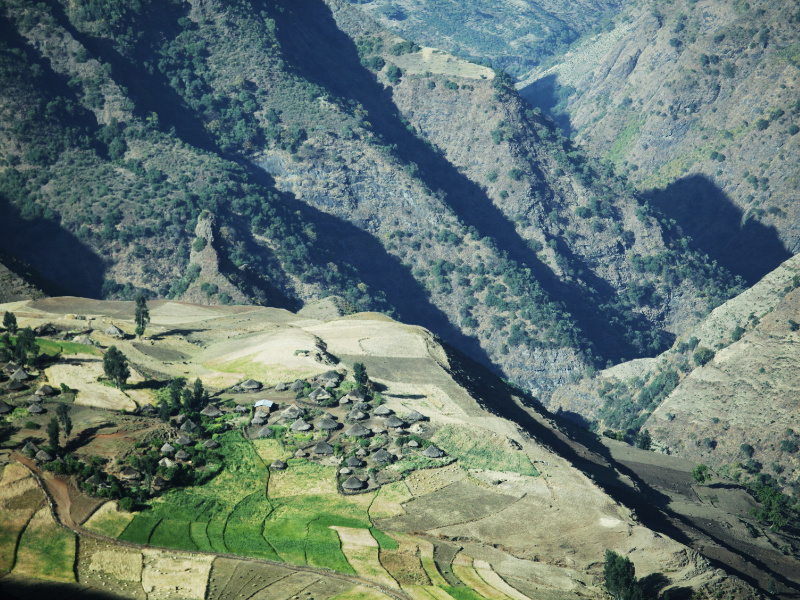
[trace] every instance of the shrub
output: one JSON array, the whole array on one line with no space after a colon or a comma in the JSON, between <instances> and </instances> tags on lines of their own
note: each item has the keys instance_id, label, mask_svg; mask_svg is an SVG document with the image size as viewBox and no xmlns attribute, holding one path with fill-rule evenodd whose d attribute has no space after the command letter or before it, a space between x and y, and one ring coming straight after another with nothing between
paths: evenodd
<instances>
[{"instance_id":1,"label":"shrub","mask_svg":"<svg viewBox=\"0 0 800 600\"><path fill-rule=\"evenodd\" d=\"M768 128L770 124L768 120L762 118L762 119L757 120L755 123L755 127L760 131L762 131Z\"/></svg>"},{"instance_id":2,"label":"shrub","mask_svg":"<svg viewBox=\"0 0 800 600\"><path fill-rule=\"evenodd\" d=\"M780 447L782 451L794 454L798 452L798 447L796 443L790 440L781 440Z\"/></svg>"},{"instance_id":3,"label":"shrub","mask_svg":"<svg viewBox=\"0 0 800 600\"><path fill-rule=\"evenodd\" d=\"M576 215L580 218L586 219L592 217L592 211L588 207L580 206L575 208Z\"/></svg>"},{"instance_id":4,"label":"shrub","mask_svg":"<svg viewBox=\"0 0 800 600\"><path fill-rule=\"evenodd\" d=\"M744 454L750 459L753 455L755 450L752 446L746 443L744 443L740 445L740 451Z\"/></svg>"},{"instance_id":5,"label":"shrub","mask_svg":"<svg viewBox=\"0 0 800 600\"><path fill-rule=\"evenodd\" d=\"M386 71L386 76L389 81L392 85L397 85L401 80L403 73L401 69L394 64L390 64Z\"/></svg>"},{"instance_id":6,"label":"shrub","mask_svg":"<svg viewBox=\"0 0 800 600\"><path fill-rule=\"evenodd\" d=\"M800 132L800 127L797 126L799 125L793 124L789 127L788 131L790 135L794 135Z\"/></svg>"},{"instance_id":7,"label":"shrub","mask_svg":"<svg viewBox=\"0 0 800 600\"><path fill-rule=\"evenodd\" d=\"M731 335L732 340L735 341L739 341L742 337L745 332L745 329L740 326L737 326L733 331Z\"/></svg>"},{"instance_id":8,"label":"shrub","mask_svg":"<svg viewBox=\"0 0 800 600\"><path fill-rule=\"evenodd\" d=\"M693 355L694 362L698 366L702 366L708 363L714 358L715 354L713 350L704 347L700 347Z\"/></svg>"}]
</instances>

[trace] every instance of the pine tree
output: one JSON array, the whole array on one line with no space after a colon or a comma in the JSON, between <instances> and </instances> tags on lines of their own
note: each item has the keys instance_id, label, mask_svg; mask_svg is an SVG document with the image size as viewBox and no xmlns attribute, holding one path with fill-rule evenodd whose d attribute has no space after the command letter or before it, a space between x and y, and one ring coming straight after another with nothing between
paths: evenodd
<instances>
[{"instance_id":1,"label":"pine tree","mask_svg":"<svg viewBox=\"0 0 800 600\"><path fill-rule=\"evenodd\" d=\"M115 346L111 346L104 357L103 364L103 368L106 375L114 384L118 388L122 387L130 376L130 372L126 358Z\"/></svg>"},{"instance_id":2,"label":"pine tree","mask_svg":"<svg viewBox=\"0 0 800 600\"><path fill-rule=\"evenodd\" d=\"M13 335L17 333L17 322L15 314L9 311L7 311L4 316L3 321L3 326L7 331Z\"/></svg>"},{"instance_id":3,"label":"pine tree","mask_svg":"<svg viewBox=\"0 0 800 600\"><path fill-rule=\"evenodd\" d=\"M141 294L136 296L135 319L136 326L135 333L141 339L150 320L149 310L146 303L145 297Z\"/></svg>"},{"instance_id":4,"label":"pine tree","mask_svg":"<svg viewBox=\"0 0 800 600\"><path fill-rule=\"evenodd\" d=\"M368 379L367 371L365 365L362 363L355 363L353 369L354 378L356 383L360 389L365 389L367 385Z\"/></svg>"},{"instance_id":5,"label":"pine tree","mask_svg":"<svg viewBox=\"0 0 800 600\"><path fill-rule=\"evenodd\" d=\"M158 406L158 410L159 418L165 423L169 420L170 416L170 407L166 402L162 401Z\"/></svg>"},{"instance_id":6,"label":"pine tree","mask_svg":"<svg viewBox=\"0 0 800 600\"><path fill-rule=\"evenodd\" d=\"M39 349L36 344L36 340L34 332L30 327L26 327L18 332L16 343L14 350L14 357L20 364L29 365L33 364L38 356Z\"/></svg>"},{"instance_id":7,"label":"pine tree","mask_svg":"<svg viewBox=\"0 0 800 600\"><path fill-rule=\"evenodd\" d=\"M59 449L59 434L60 430L58 420L55 416L50 421L47 428L47 433L49 441L49 444L53 452L57 452Z\"/></svg>"}]
</instances>

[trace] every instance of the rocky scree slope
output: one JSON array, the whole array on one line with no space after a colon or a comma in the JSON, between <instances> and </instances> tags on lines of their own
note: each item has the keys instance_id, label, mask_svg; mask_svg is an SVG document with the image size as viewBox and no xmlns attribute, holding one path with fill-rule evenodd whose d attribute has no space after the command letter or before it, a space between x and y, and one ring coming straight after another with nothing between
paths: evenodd
<instances>
[{"instance_id":1,"label":"rocky scree slope","mask_svg":"<svg viewBox=\"0 0 800 600\"><path fill-rule=\"evenodd\" d=\"M593 59L589 42L579 64L568 55L546 74L534 75L521 93L534 104L556 94L561 100L562 119L577 141L593 153L608 159L642 189L650 189L644 196L682 227L714 260L753 283L800 249L800 207L795 200L800 179L798 164L800 149L800 48L799 43L800 6L797 2L684 0L673 2L652 1L629 7L624 17L626 30L619 40Z\"/></svg>"},{"instance_id":2,"label":"rocky scree slope","mask_svg":"<svg viewBox=\"0 0 800 600\"><path fill-rule=\"evenodd\" d=\"M432 330L521 385L545 396L557 385L600 362L655 353L700 316L738 291L737 281L690 246L671 223L639 201L629 184L558 136L551 121L524 106L506 76L399 40L345 2L310 0L277 5L234 1L163 6L154 4L34 4L20 0L4 4L2 65L4 103L0 189L4 202L3 243L57 283L97 296L131 298L135 293L215 303L242 301L291 307L335 293L358 309L393 311ZM202 211L212 216L216 233L203 232Z\"/></svg>"}]
</instances>

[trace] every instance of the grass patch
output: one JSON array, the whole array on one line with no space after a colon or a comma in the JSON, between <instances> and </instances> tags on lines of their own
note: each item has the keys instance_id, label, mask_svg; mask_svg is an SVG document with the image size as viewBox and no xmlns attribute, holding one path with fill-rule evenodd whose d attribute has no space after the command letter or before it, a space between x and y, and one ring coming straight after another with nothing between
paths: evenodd
<instances>
[{"instance_id":1,"label":"grass patch","mask_svg":"<svg viewBox=\"0 0 800 600\"><path fill-rule=\"evenodd\" d=\"M103 356L98 348L92 346L71 342L58 342L37 338L36 343L42 353L54 356L59 354L66 355L87 354L97 356Z\"/></svg>"},{"instance_id":2,"label":"grass patch","mask_svg":"<svg viewBox=\"0 0 800 600\"><path fill-rule=\"evenodd\" d=\"M214 551L219 552L228 552L228 549L224 541L224 532L226 524L225 520L219 520L215 521L209 522L206 529L209 541Z\"/></svg>"},{"instance_id":3,"label":"grass patch","mask_svg":"<svg viewBox=\"0 0 800 600\"><path fill-rule=\"evenodd\" d=\"M294 564L306 564L306 546L307 524L301 520L276 518L272 517L264 522L263 535L275 549L284 561Z\"/></svg>"},{"instance_id":4,"label":"grass patch","mask_svg":"<svg viewBox=\"0 0 800 600\"><path fill-rule=\"evenodd\" d=\"M399 545L396 541L380 530L374 527L370 527L370 531L372 535L379 544L380 549L385 550L395 550L399 549Z\"/></svg>"},{"instance_id":5,"label":"grass patch","mask_svg":"<svg viewBox=\"0 0 800 600\"><path fill-rule=\"evenodd\" d=\"M119 536L120 541L121 540L139 544L148 544L151 536L154 530L161 520L161 518L154 516L136 515L133 519Z\"/></svg>"},{"instance_id":6,"label":"grass patch","mask_svg":"<svg viewBox=\"0 0 800 600\"><path fill-rule=\"evenodd\" d=\"M132 514L119 510L116 503L112 501L105 504L96 511L84 525L85 528L100 534L115 538L121 535L133 518Z\"/></svg>"},{"instance_id":7,"label":"grass patch","mask_svg":"<svg viewBox=\"0 0 800 600\"><path fill-rule=\"evenodd\" d=\"M462 466L467 469L471 468L515 472L521 475L538 476L538 472L525 454L520 451L513 450L506 445L504 440L489 435L485 436L476 436L474 431L467 428L453 425L446 425L434 436L433 441L449 454L458 458Z\"/></svg>"},{"instance_id":8,"label":"grass patch","mask_svg":"<svg viewBox=\"0 0 800 600\"><path fill-rule=\"evenodd\" d=\"M300 369L291 369L280 364L267 364L254 361L257 354L253 354L235 360L219 364L213 362L206 365L209 369L229 373L240 374L243 380L251 378L262 381L265 387L270 387L282 382L306 378L323 372L323 369L304 368Z\"/></svg>"},{"instance_id":9,"label":"grass patch","mask_svg":"<svg viewBox=\"0 0 800 600\"><path fill-rule=\"evenodd\" d=\"M208 552L215 551L210 541L207 531L209 523L197 522L190 523L190 532L192 540L199 550Z\"/></svg>"},{"instance_id":10,"label":"grass patch","mask_svg":"<svg viewBox=\"0 0 800 600\"><path fill-rule=\"evenodd\" d=\"M473 590L469 588L465 587L439 586L443 589L456 600L486 600L484 597Z\"/></svg>"},{"instance_id":11,"label":"grass patch","mask_svg":"<svg viewBox=\"0 0 800 600\"><path fill-rule=\"evenodd\" d=\"M418 470L443 467L455 462L456 458L451 456L435 459L430 459L426 457L418 455L409 455L391 466L390 468L397 471L403 476L407 475Z\"/></svg>"},{"instance_id":12,"label":"grass patch","mask_svg":"<svg viewBox=\"0 0 800 600\"><path fill-rule=\"evenodd\" d=\"M625 153L638 134L642 126L645 122L645 119L632 119L623 129L617 137L614 143L607 154L607 158L615 164L619 163L623 160Z\"/></svg>"},{"instance_id":13,"label":"grass patch","mask_svg":"<svg viewBox=\"0 0 800 600\"><path fill-rule=\"evenodd\" d=\"M70 532L57 526L50 515L49 508L44 507L36 513L21 536L18 547L16 564L13 573L53 581L75 583L73 568L76 548L76 536Z\"/></svg>"},{"instance_id":14,"label":"grass patch","mask_svg":"<svg viewBox=\"0 0 800 600\"><path fill-rule=\"evenodd\" d=\"M166 519L159 522L150 536L150 544L154 546L161 546L186 550L198 550L196 544L192 541L191 532L191 523L187 521L175 521Z\"/></svg>"}]
</instances>

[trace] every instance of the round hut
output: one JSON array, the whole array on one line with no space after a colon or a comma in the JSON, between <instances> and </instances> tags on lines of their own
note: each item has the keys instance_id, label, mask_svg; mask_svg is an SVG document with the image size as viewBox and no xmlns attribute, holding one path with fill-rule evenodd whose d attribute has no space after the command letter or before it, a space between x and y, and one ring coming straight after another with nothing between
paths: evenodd
<instances>
[{"instance_id":1,"label":"round hut","mask_svg":"<svg viewBox=\"0 0 800 600\"><path fill-rule=\"evenodd\" d=\"M179 445L190 445L193 441L188 437L184 435L181 435L176 441L175 443Z\"/></svg>"},{"instance_id":2,"label":"round hut","mask_svg":"<svg viewBox=\"0 0 800 600\"><path fill-rule=\"evenodd\" d=\"M334 449L331 445L324 441L321 441L316 444L312 450L313 454L324 455L331 455L334 453Z\"/></svg>"},{"instance_id":3,"label":"round hut","mask_svg":"<svg viewBox=\"0 0 800 600\"><path fill-rule=\"evenodd\" d=\"M38 404L31 404L27 409L28 413L31 414L41 414L45 412L45 410Z\"/></svg>"},{"instance_id":4,"label":"round hut","mask_svg":"<svg viewBox=\"0 0 800 600\"><path fill-rule=\"evenodd\" d=\"M359 459L354 456L349 458L346 462L347 466L351 468L360 468L362 467L364 463Z\"/></svg>"},{"instance_id":5,"label":"round hut","mask_svg":"<svg viewBox=\"0 0 800 600\"><path fill-rule=\"evenodd\" d=\"M281 382L279 382L275 387L274 389L279 392L287 391L288 387L285 383Z\"/></svg>"},{"instance_id":6,"label":"round hut","mask_svg":"<svg viewBox=\"0 0 800 600\"><path fill-rule=\"evenodd\" d=\"M270 466L271 469L276 470L285 470L287 467L287 463L284 462L278 459L277 458Z\"/></svg>"},{"instance_id":7,"label":"round hut","mask_svg":"<svg viewBox=\"0 0 800 600\"><path fill-rule=\"evenodd\" d=\"M312 429L312 425L308 423L301 418L295 421L290 427L291 431L299 432L303 432L308 431Z\"/></svg>"},{"instance_id":8,"label":"round hut","mask_svg":"<svg viewBox=\"0 0 800 600\"><path fill-rule=\"evenodd\" d=\"M445 452L435 445L431 444L422 453L424 457L431 458L440 458L446 456Z\"/></svg>"},{"instance_id":9,"label":"round hut","mask_svg":"<svg viewBox=\"0 0 800 600\"><path fill-rule=\"evenodd\" d=\"M175 448L171 445L169 443L165 443L160 449L161 454L167 456L173 455L175 452Z\"/></svg>"},{"instance_id":10,"label":"round hut","mask_svg":"<svg viewBox=\"0 0 800 600\"><path fill-rule=\"evenodd\" d=\"M304 384L302 380L297 380L289 386L291 391L295 392L295 393L303 391L304 388Z\"/></svg>"},{"instance_id":11,"label":"round hut","mask_svg":"<svg viewBox=\"0 0 800 600\"><path fill-rule=\"evenodd\" d=\"M44 383L35 393L36 395L41 396L50 396L55 394L55 390L50 386Z\"/></svg>"},{"instance_id":12,"label":"round hut","mask_svg":"<svg viewBox=\"0 0 800 600\"><path fill-rule=\"evenodd\" d=\"M208 439L210 440L206 440L203 444L207 449L212 449L210 450L216 449L220 447L220 445L217 441L213 439Z\"/></svg>"},{"instance_id":13,"label":"round hut","mask_svg":"<svg viewBox=\"0 0 800 600\"><path fill-rule=\"evenodd\" d=\"M338 423L329 417L324 417L320 422L318 426L321 430L327 431L331 431L337 429Z\"/></svg>"},{"instance_id":14,"label":"round hut","mask_svg":"<svg viewBox=\"0 0 800 600\"><path fill-rule=\"evenodd\" d=\"M384 405L381 405L374 409L374 415L383 417L387 417L393 414L394 411Z\"/></svg>"},{"instance_id":15,"label":"round hut","mask_svg":"<svg viewBox=\"0 0 800 600\"><path fill-rule=\"evenodd\" d=\"M273 430L266 426L260 429L256 434L257 437L262 439L269 438L273 435Z\"/></svg>"},{"instance_id":16,"label":"round hut","mask_svg":"<svg viewBox=\"0 0 800 600\"><path fill-rule=\"evenodd\" d=\"M184 450L180 450L175 454L175 458L178 460L185 461L189 459L190 455L186 452Z\"/></svg>"},{"instance_id":17,"label":"round hut","mask_svg":"<svg viewBox=\"0 0 800 600\"><path fill-rule=\"evenodd\" d=\"M401 428L405 426L405 422L400 419L396 416L392 415L385 422L385 426L392 428Z\"/></svg>"},{"instance_id":18,"label":"round hut","mask_svg":"<svg viewBox=\"0 0 800 600\"><path fill-rule=\"evenodd\" d=\"M412 412L408 414L405 418L406 421L411 422L416 422L424 420L425 416L413 409Z\"/></svg>"},{"instance_id":19,"label":"round hut","mask_svg":"<svg viewBox=\"0 0 800 600\"><path fill-rule=\"evenodd\" d=\"M363 437L367 437L371 432L361 424L355 424L346 431L345 434L346 436L363 438Z\"/></svg>"},{"instance_id":20,"label":"round hut","mask_svg":"<svg viewBox=\"0 0 800 600\"><path fill-rule=\"evenodd\" d=\"M358 410L352 410L347 416L347 420L356 421L365 419L369 416L363 412Z\"/></svg>"},{"instance_id":21,"label":"round hut","mask_svg":"<svg viewBox=\"0 0 800 600\"><path fill-rule=\"evenodd\" d=\"M385 449L381 448L376 452L372 456L372 460L376 463L380 464L390 462L395 458Z\"/></svg>"},{"instance_id":22,"label":"round hut","mask_svg":"<svg viewBox=\"0 0 800 600\"><path fill-rule=\"evenodd\" d=\"M356 477L351 475L342 485L342 488L349 491L361 490L364 486L364 482Z\"/></svg>"},{"instance_id":23,"label":"round hut","mask_svg":"<svg viewBox=\"0 0 800 600\"><path fill-rule=\"evenodd\" d=\"M211 418L215 418L223 415L223 413L217 408L209 403L201 412L200 410L201 414L207 417Z\"/></svg>"},{"instance_id":24,"label":"round hut","mask_svg":"<svg viewBox=\"0 0 800 600\"><path fill-rule=\"evenodd\" d=\"M2 400L0 400L0 415L8 414L9 413L13 412L14 408Z\"/></svg>"}]
</instances>

